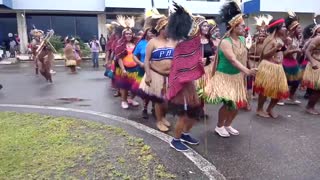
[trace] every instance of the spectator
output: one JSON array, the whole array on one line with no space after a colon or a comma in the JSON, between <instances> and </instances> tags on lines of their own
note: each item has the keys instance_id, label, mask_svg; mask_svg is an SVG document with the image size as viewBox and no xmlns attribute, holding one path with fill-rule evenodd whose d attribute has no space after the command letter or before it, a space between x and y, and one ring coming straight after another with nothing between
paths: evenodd
<instances>
[{"instance_id":1,"label":"spectator","mask_svg":"<svg viewBox=\"0 0 320 180\"><path fill-rule=\"evenodd\" d=\"M93 40L90 42L90 46L92 55L93 66L94 68L98 68L99 66L99 52L100 46L99 41L98 41L96 36L93 36Z\"/></svg>"},{"instance_id":2,"label":"spectator","mask_svg":"<svg viewBox=\"0 0 320 180\"><path fill-rule=\"evenodd\" d=\"M20 39L18 35L18 34L13 35L15 36L16 47L16 51L19 56L20 53Z\"/></svg>"},{"instance_id":3,"label":"spectator","mask_svg":"<svg viewBox=\"0 0 320 180\"><path fill-rule=\"evenodd\" d=\"M15 57L15 53L17 44L15 40L13 39L11 39L9 44L10 50L9 48L10 54L10 58L14 58Z\"/></svg>"},{"instance_id":4,"label":"spectator","mask_svg":"<svg viewBox=\"0 0 320 180\"><path fill-rule=\"evenodd\" d=\"M103 35L102 33L100 39L100 44L103 52L105 52L106 46L106 39Z\"/></svg>"}]
</instances>

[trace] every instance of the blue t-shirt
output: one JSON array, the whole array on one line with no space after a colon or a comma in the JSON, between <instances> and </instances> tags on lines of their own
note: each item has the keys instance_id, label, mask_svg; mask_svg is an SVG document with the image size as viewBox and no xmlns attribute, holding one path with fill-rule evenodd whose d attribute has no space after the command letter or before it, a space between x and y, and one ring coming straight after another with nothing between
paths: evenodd
<instances>
[{"instance_id":1,"label":"blue t-shirt","mask_svg":"<svg viewBox=\"0 0 320 180\"><path fill-rule=\"evenodd\" d=\"M144 63L145 60L146 50L147 45L148 41L144 39L140 41L137 45L134 52L132 53L139 58L142 63Z\"/></svg>"}]
</instances>

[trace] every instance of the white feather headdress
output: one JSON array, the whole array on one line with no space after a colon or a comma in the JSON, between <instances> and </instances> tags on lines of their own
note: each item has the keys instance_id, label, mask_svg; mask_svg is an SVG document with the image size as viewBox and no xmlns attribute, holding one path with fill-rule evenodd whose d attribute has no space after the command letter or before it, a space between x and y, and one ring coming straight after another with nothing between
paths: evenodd
<instances>
[{"instance_id":1,"label":"white feather headdress","mask_svg":"<svg viewBox=\"0 0 320 180\"><path fill-rule=\"evenodd\" d=\"M134 27L135 25L135 19L132 15L132 17L126 17L119 15L121 16L117 16L117 21L120 25L121 26L127 29L130 29Z\"/></svg>"},{"instance_id":2,"label":"white feather headdress","mask_svg":"<svg viewBox=\"0 0 320 180\"><path fill-rule=\"evenodd\" d=\"M255 19L257 28L260 28L268 26L270 22L273 18L271 15L259 15L261 16L257 16L253 18Z\"/></svg>"}]
</instances>

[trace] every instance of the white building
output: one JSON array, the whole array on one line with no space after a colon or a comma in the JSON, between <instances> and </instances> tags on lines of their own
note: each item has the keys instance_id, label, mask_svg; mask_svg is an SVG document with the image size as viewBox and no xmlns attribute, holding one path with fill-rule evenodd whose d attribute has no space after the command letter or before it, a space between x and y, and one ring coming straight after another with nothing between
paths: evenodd
<instances>
[{"instance_id":1,"label":"white building","mask_svg":"<svg viewBox=\"0 0 320 180\"><path fill-rule=\"evenodd\" d=\"M88 40L94 35L105 34L105 25L108 19L115 19L117 14L138 15L142 14L145 8L150 8L152 4L152 0L0 0L0 43L8 39L8 33L18 33L21 39L21 49L25 51L28 41L28 33L33 25L40 29L54 29L57 34L63 36L72 35L80 36L83 40ZM275 17L284 17L286 11L291 10L296 12L300 18L303 25L309 24L312 20L312 15L319 3L318 0L254 0L248 1L244 2L244 9L248 14L269 13ZM225 0L175 0L194 14L200 14L209 17L214 17L218 14L221 7L225 2ZM173 0L153 0L154 6L160 10L160 12L167 13L169 3ZM251 16L248 20L248 24L255 24Z\"/></svg>"},{"instance_id":2,"label":"white building","mask_svg":"<svg viewBox=\"0 0 320 180\"><path fill-rule=\"evenodd\" d=\"M117 14L137 15L143 13L145 8L151 7L151 0L0 0L0 43L8 41L8 33L20 34L22 52L26 49L28 41L28 33L33 26L33 25L40 29L54 29L56 34L63 36L72 35L80 36L83 40L88 40L94 35L105 34L105 25L108 19L114 19ZM218 0L194 0L178 0L176 1L184 5L187 9L196 14L213 15L218 13L219 8L223 2ZM164 12L168 9L168 0L154 0L155 7Z\"/></svg>"}]
</instances>

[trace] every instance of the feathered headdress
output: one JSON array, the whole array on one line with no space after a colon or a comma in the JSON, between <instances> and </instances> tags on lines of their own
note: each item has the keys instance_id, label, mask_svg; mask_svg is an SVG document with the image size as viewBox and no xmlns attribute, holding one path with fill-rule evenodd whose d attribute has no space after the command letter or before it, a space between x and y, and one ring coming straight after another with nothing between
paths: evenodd
<instances>
[{"instance_id":1,"label":"feathered headdress","mask_svg":"<svg viewBox=\"0 0 320 180\"><path fill-rule=\"evenodd\" d=\"M180 5L179 5L175 2L173 2L173 7L175 12L170 15L168 25L168 37L173 39L174 40L180 40L188 38L189 33L193 25L193 21L191 15Z\"/></svg>"},{"instance_id":2,"label":"feathered headdress","mask_svg":"<svg viewBox=\"0 0 320 180\"><path fill-rule=\"evenodd\" d=\"M227 3L224 4L220 11L221 21L225 23L228 28L232 28L234 27L243 21L243 15L240 8L241 4L239 1L228 0Z\"/></svg>"},{"instance_id":3,"label":"feathered headdress","mask_svg":"<svg viewBox=\"0 0 320 180\"><path fill-rule=\"evenodd\" d=\"M168 36L173 39L176 40L186 39L189 37L193 37L199 34L199 25L207 20L204 17L199 15L195 16L194 16L183 7L175 2L173 2L174 13L170 15L168 26Z\"/></svg>"},{"instance_id":4,"label":"feathered headdress","mask_svg":"<svg viewBox=\"0 0 320 180\"><path fill-rule=\"evenodd\" d=\"M267 28L267 26L268 26L270 22L273 18L271 15L262 15L258 16L254 17L254 18L256 22L256 29L258 30Z\"/></svg>"},{"instance_id":5,"label":"feathered headdress","mask_svg":"<svg viewBox=\"0 0 320 180\"><path fill-rule=\"evenodd\" d=\"M118 16L117 17L117 23L125 29L123 30L131 30L132 32L132 29L135 25L135 20L133 16L131 17L125 17L120 15Z\"/></svg>"},{"instance_id":6,"label":"feathered headdress","mask_svg":"<svg viewBox=\"0 0 320 180\"><path fill-rule=\"evenodd\" d=\"M159 11L155 8L151 8L153 9L147 10L145 11L144 20L144 24L143 28L144 30L149 29L154 29L157 25L158 20L166 17L165 16L165 15L159 13Z\"/></svg>"},{"instance_id":7,"label":"feathered headdress","mask_svg":"<svg viewBox=\"0 0 320 180\"><path fill-rule=\"evenodd\" d=\"M288 17L285 20L286 27L289 31L293 31L294 29L300 25L299 20L297 16L293 11L289 11L288 13Z\"/></svg>"},{"instance_id":8,"label":"feathered headdress","mask_svg":"<svg viewBox=\"0 0 320 180\"><path fill-rule=\"evenodd\" d=\"M216 21L212 19L208 19L207 21L209 25L213 27L217 26L216 22L214 22Z\"/></svg>"}]
</instances>

